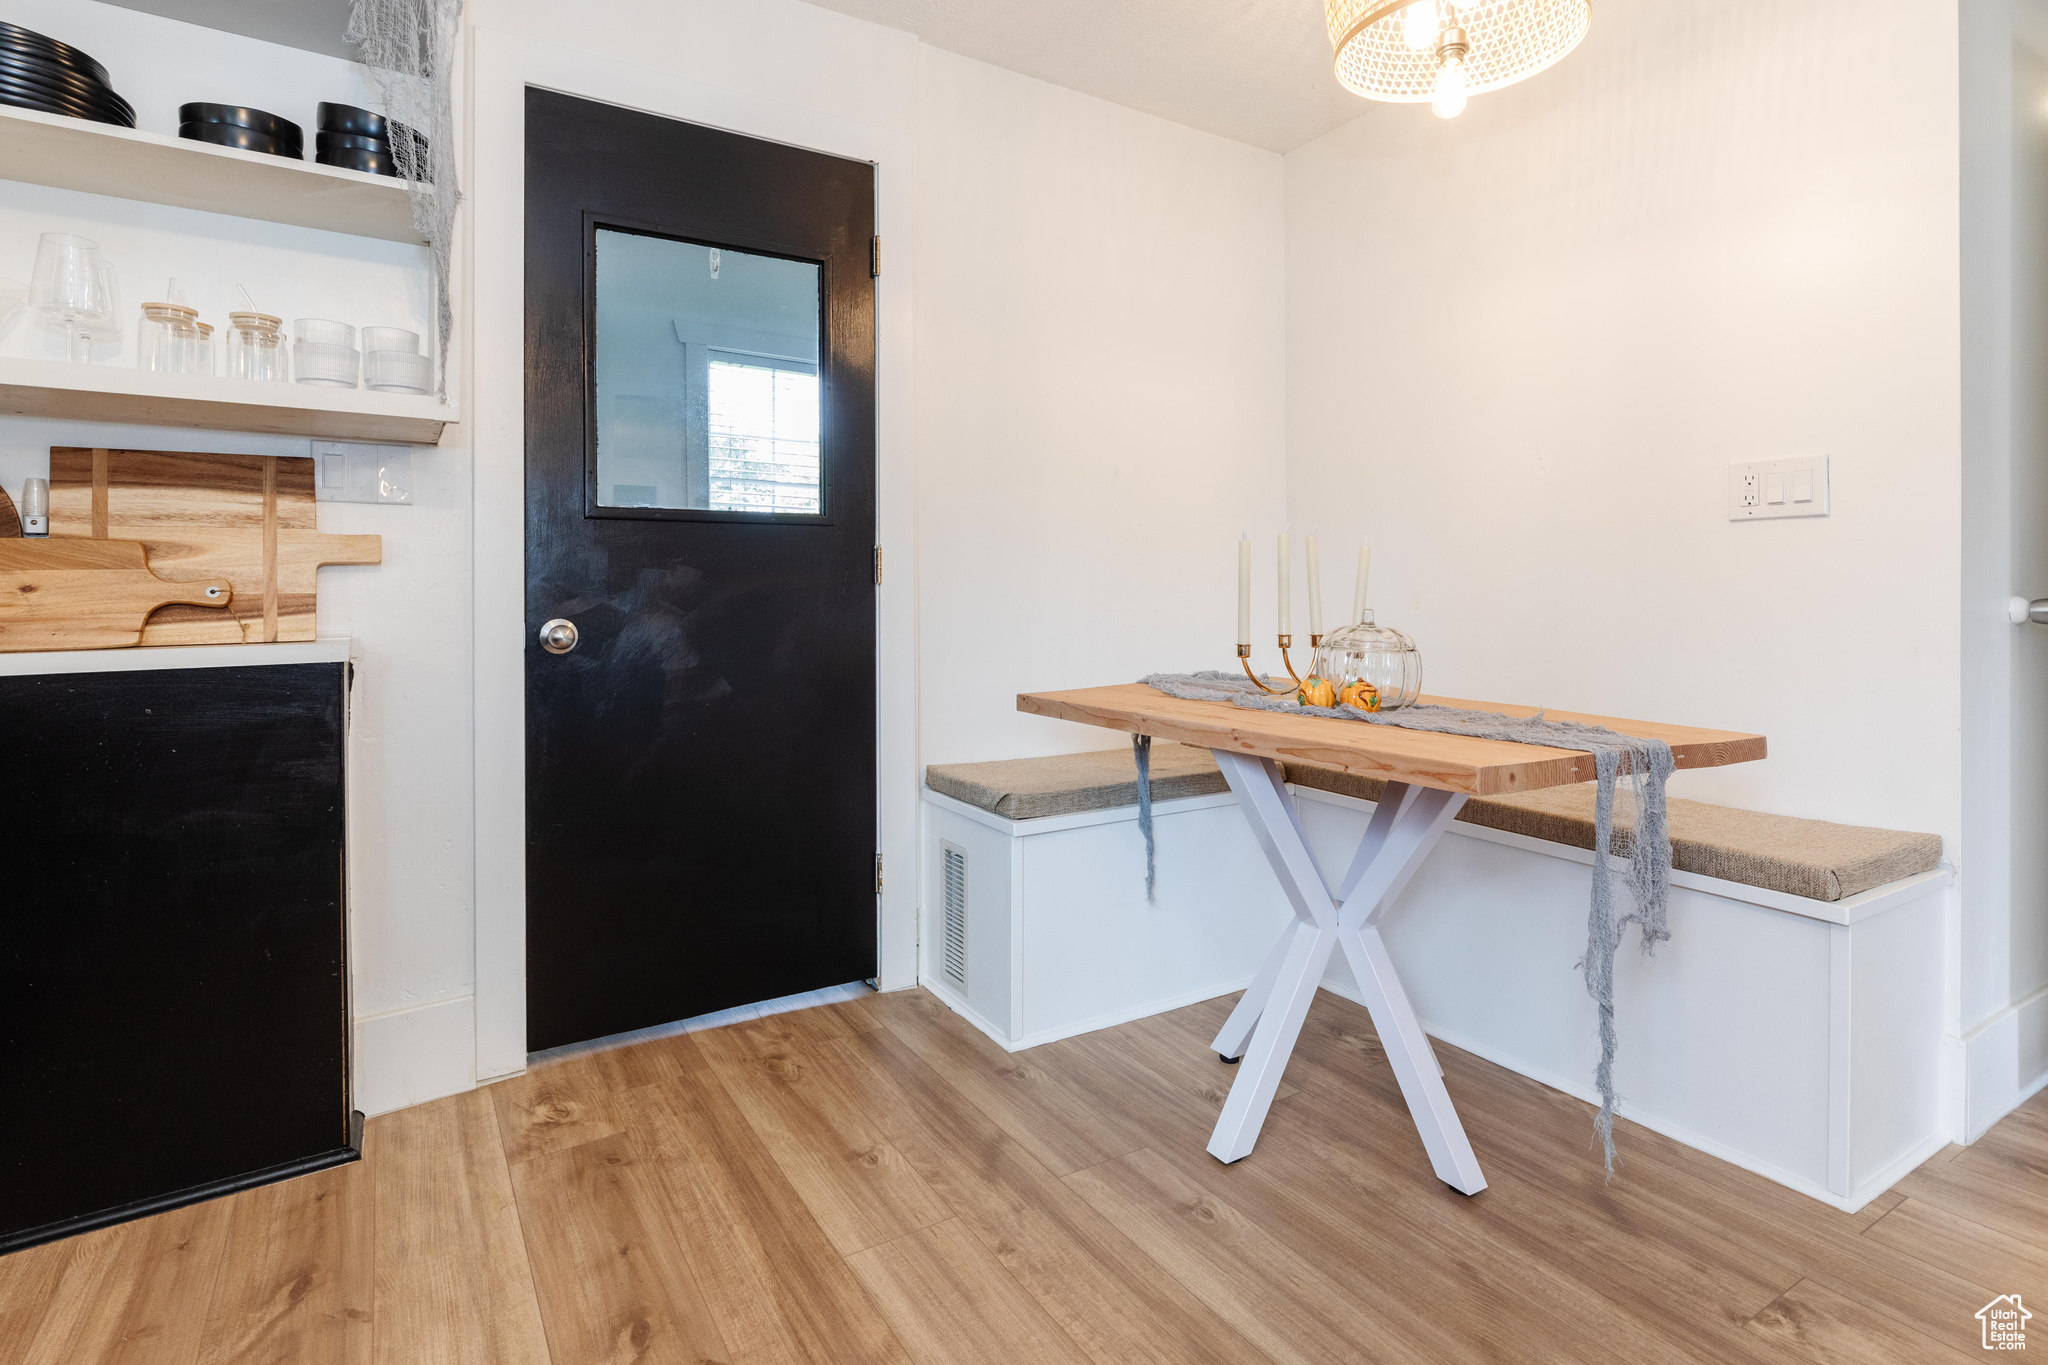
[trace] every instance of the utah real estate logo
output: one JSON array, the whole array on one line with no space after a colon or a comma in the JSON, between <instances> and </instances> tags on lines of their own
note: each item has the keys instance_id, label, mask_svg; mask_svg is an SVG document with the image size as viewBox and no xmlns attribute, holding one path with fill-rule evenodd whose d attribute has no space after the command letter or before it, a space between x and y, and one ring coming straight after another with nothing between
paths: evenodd
<instances>
[{"instance_id":1,"label":"utah real estate logo","mask_svg":"<svg viewBox=\"0 0 2048 1365\"><path fill-rule=\"evenodd\" d=\"M1982 1323L1982 1345L1985 1350L2022 1351L2026 1350L2025 1325L2032 1315L2024 1307L2018 1294L2000 1296L1973 1315Z\"/></svg>"}]
</instances>

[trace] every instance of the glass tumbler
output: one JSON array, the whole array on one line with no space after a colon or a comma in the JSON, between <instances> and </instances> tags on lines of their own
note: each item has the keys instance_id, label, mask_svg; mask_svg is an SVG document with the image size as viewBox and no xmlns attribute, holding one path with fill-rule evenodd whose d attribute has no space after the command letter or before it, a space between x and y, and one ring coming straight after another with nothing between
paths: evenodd
<instances>
[{"instance_id":1,"label":"glass tumbler","mask_svg":"<svg viewBox=\"0 0 2048 1365\"><path fill-rule=\"evenodd\" d=\"M196 310L188 306L169 303L147 302L142 304L137 343L137 369L145 371L164 373L190 373L198 371L198 350L200 334Z\"/></svg>"},{"instance_id":2,"label":"glass tumbler","mask_svg":"<svg viewBox=\"0 0 2048 1365\"><path fill-rule=\"evenodd\" d=\"M227 373L229 377L262 381L289 382L281 329L281 319L276 316L253 312L234 312L229 314L230 326L226 347Z\"/></svg>"}]
</instances>

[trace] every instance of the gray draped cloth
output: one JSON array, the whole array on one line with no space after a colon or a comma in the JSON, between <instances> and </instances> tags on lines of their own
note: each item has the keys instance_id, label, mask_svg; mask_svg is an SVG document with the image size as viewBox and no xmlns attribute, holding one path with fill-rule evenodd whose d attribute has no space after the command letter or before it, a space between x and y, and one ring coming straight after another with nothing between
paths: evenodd
<instances>
[{"instance_id":1,"label":"gray draped cloth","mask_svg":"<svg viewBox=\"0 0 2048 1365\"><path fill-rule=\"evenodd\" d=\"M1670 937L1667 920L1671 855L1666 806L1666 780L1675 766L1670 747L1662 741L1625 735L1602 726L1545 719L1540 711L1530 718L1435 705L1417 705L1394 711L1369 712L1347 705L1326 708L1298 704L1292 693L1266 694L1244 676L1213 670L1187 674L1151 674L1140 681L1166 694L1185 699L1225 702L1244 709L1298 713L1393 727L1586 751L1595 755L1597 780L1594 859L1586 954L1578 965L1598 1009L1601 1056L1594 1078L1602 1103L1594 1125L1611 1175L1615 1153L1612 1129L1617 1100L1612 1079L1617 1043L1614 1012L1614 963L1623 930L1631 921L1639 926L1641 947L1646 954ZM1633 906L1617 916L1610 870L1617 794L1625 795L1632 854L1625 870ZM1147 847L1147 891L1151 896L1153 839L1147 777L1149 737L1137 737L1141 827Z\"/></svg>"}]
</instances>

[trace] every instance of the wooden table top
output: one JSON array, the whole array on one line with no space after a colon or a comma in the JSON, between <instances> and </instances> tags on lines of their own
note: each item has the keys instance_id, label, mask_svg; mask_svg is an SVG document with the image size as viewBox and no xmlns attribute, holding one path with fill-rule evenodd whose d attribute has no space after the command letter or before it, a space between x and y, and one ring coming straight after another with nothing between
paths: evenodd
<instances>
[{"instance_id":1,"label":"wooden table top","mask_svg":"<svg viewBox=\"0 0 2048 1365\"><path fill-rule=\"evenodd\" d=\"M1348 720L1238 708L1223 702L1183 700L1134 683L1059 692L1019 694L1019 711L1214 749L1223 749L1481 796L1497 796L1592 780L1598 775L1590 752L1364 724ZM1767 740L1761 735L1548 710L1547 718L1597 724L1624 734L1669 742L1678 768L1714 767L1765 758ZM1424 695L1420 702L1527 717L1539 708Z\"/></svg>"}]
</instances>

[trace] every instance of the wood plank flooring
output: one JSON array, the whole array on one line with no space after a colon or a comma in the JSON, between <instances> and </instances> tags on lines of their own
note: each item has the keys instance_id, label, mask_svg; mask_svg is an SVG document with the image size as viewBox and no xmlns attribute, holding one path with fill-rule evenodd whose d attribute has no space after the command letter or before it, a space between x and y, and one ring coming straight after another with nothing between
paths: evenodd
<instances>
[{"instance_id":1,"label":"wood plank flooring","mask_svg":"<svg viewBox=\"0 0 2048 1365\"><path fill-rule=\"evenodd\" d=\"M370 1121L364 1162L0 1258L0 1361L40 1365L1067 1365L1347 1365L1351 1362L1799 1362L1870 1365L1979 1358L1977 1310L2002 1293L2048 1303L2048 1093L1969 1148L1948 1148L1859 1215L1846 1215L1625 1122L1617 1178L1602 1176L1584 1104L1439 1043L1447 1079L1491 1184L1470 1200L1435 1181L1363 1010L1321 995L1257 1151L1231 1168L1206 1156L1205 1141L1233 1073L1206 1050L1229 997L1020 1054L1006 1054L924 992L854 1000L553 1060L514 1080Z\"/></svg>"}]
</instances>

